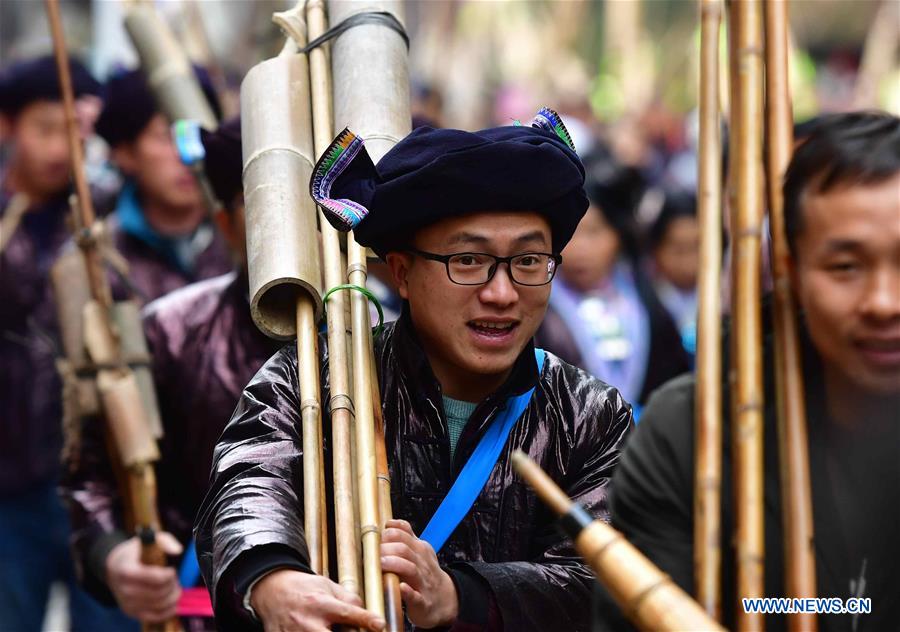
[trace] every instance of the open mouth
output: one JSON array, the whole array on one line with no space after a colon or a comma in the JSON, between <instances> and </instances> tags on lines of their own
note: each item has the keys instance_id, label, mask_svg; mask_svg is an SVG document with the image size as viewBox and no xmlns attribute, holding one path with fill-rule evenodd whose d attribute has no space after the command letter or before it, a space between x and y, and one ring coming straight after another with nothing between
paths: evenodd
<instances>
[{"instance_id":1,"label":"open mouth","mask_svg":"<svg viewBox=\"0 0 900 632\"><path fill-rule=\"evenodd\" d=\"M513 333L519 325L519 321L500 321L472 320L466 324L475 334L481 338L492 340L501 341L512 337Z\"/></svg>"}]
</instances>

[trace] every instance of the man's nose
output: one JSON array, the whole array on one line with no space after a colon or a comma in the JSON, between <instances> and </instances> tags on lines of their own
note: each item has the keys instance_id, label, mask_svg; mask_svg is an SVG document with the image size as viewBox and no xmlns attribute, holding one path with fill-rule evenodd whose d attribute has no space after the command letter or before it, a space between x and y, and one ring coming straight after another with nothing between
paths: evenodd
<instances>
[{"instance_id":1,"label":"man's nose","mask_svg":"<svg viewBox=\"0 0 900 632\"><path fill-rule=\"evenodd\" d=\"M495 305L499 307L507 307L517 302L519 297L518 290L510 275L508 266L501 263L498 267L490 281L481 288L479 295L482 302Z\"/></svg>"},{"instance_id":2,"label":"man's nose","mask_svg":"<svg viewBox=\"0 0 900 632\"><path fill-rule=\"evenodd\" d=\"M900 267L893 265L886 265L879 268L872 277L867 285L866 291L860 306L863 314L870 319L882 322L900 319Z\"/></svg>"}]
</instances>

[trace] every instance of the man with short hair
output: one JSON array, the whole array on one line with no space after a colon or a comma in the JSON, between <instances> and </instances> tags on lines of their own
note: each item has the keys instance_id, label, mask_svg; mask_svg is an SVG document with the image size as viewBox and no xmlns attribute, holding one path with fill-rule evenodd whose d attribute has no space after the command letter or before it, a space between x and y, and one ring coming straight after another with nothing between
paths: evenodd
<instances>
[{"instance_id":1,"label":"man with short hair","mask_svg":"<svg viewBox=\"0 0 900 632\"><path fill-rule=\"evenodd\" d=\"M105 104L96 125L97 133L110 145L112 161L126 178L108 223L115 247L123 255L129 266L128 283L118 276L112 279L114 295L124 296L133 291L141 302L148 302L189 283L227 273L233 265L226 244L207 217L208 212L194 175L181 161L167 120L157 109L154 98L140 69L114 74L105 85ZM197 68L198 78L213 109L218 113L218 103L205 74Z\"/></svg>"},{"instance_id":2,"label":"man with short hair","mask_svg":"<svg viewBox=\"0 0 900 632\"><path fill-rule=\"evenodd\" d=\"M12 64L0 73L0 120L10 142L10 152L0 174L0 381L0 621L6 630L40 630L51 584L56 581L69 582L72 625L79 629L104 629L106 613L75 586L68 546L68 522L56 492L62 437L60 387L54 361L55 344L58 336L57 316L49 282L49 270L63 244L70 238L68 195L70 191L71 163L65 116L54 57L48 55ZM97 98L100 86L79 61L69 62L75 99Z\"/></svg>"},{"instance_id":3,"label":"man with short hair","mask_svg":"<svg viewBox=\"0 0 900 632\"><path fill-rule=\"evenodd\" d=\"M871 598L870 614L819 615L820 630L867 630L900 629L900 602L896 599L900 578L900 431L900 118L882 113L861 112L823 117L795 153L786 174L784 189L786 227L790 246L793 284L799 310L807 409L818 597ZM661 388L648 404L616 471L611 506L613 524L686 591L693 593L694 377L684 376ZM765 596L786 596L782 537L771 318L767 309L764 346L765 494ZM735 594L731 436L729 388L723 383L722 567L724 624L731 629L742 595ZM766 630L785 629L784 615L766 615ZM599 613L599 619L613 618L609 611Z\"/></svg>"},{"instance_id":4,"label":"man with short hair","mask_svg":"<svg viewBox=\"0 0 900 632\"><path fill-rule=\"evenodd\" d=\"M227 274L188 285L154 301L144 307L144 324L164 433L160 445L160 459L156 467L160 514L166 535L159 534L177 557L181 550L190 550L192 522L207 488L214 446L246 385L261 366L281 345L263 335L252 322L247 295L240 119L224 122L216 132L200 131L205 152L204 169L218 199L225 202L223 211L215 215L220 229L240 259L236 268ZM179 559L183 572L177 577L174 569L161 570L141 564L139 539L126 532L124 516L116 509L120 497L103 446L103 435L85 428L77 461L79 468L64 480L63 491L70 504L75 532L75 550L86 572L83 581L98 597L116 602L126 613L148 624L167 619L175 613L178 594L200 580L198 568L193 575L188 569L196 566L195 555ZM150 587L154 577L161 577L157 586Z\"/></svg>"},{"instance_id":5,"label":"man with short hair","mask_svg":"<svg viewBox=\"0 0 900 632\"><path fill-rule=\"evenodd\" d=\"M583 168L556 114L544 109L533 127L511 126L472 132L419 128L399 143L374 167L358 138L346 131L325 155L341 153L342 160L320 160L313 181L314 196L334 225L353 229L357 240L385 258L405 302L402 315L375 340L375 361L379 378L395 520L388 523L382 538L382 569L399 575L408 621L421 629L454 625L461 629L518 630L587 629L592 575L566 539L556 532L553 516L513 473L509 456L516 447L527 452L595 516L605 518L607 483L617 462L619 447L632 426L630 406L609 386L533 346L532 337L543 316L561 251L586 209ZM292 344L278 351L247 387L216 449L210 490L201 509L195 533L201 562L222 630L247 629L257 617L267 629L321 630L337 623L377 630L385 623L361 607L360 599L329 579L311 573L302 528L302 469L296 353ZM485 434L508 416L507 437L471 509L445 524L428 524ZM527 403L519 416L505 409L520 394Z\"/></svg>"}]
</instances>

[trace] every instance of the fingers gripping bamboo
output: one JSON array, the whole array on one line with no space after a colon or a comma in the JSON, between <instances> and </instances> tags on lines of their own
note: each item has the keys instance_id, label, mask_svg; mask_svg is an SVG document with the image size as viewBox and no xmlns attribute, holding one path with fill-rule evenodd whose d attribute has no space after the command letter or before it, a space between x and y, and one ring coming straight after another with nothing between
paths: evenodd
<instances>
[{"instance_id":1,"label":"fingers gripping bamboo","mask_svg":"<svg viewBox=\"0 0 900 632\"><path fill-rule=\"evenodd\" d=\"M721 253L721 152L718 98L719 70L718 65L721 0L701 0L700 132L698 172L698 215L701 230L698 323L695 423L696 448L694 546L696 596L709 615L717 620L721 618L721 532L720 515L722 452L721 390L722 386L720 299Z\"/></svg>"},{"instance_id":2,"label":"fingers gripping bamboo","mask_svg":"<svg viewBox=\"0 0 900 632\"><path fill-rule=\"evenodd\" d=\"M573 503L542 469L518 449L513 455L513 465L517 472L530 485L545 504L561 517L565 530L573 538L575 547L631 621L641 630L664 631L687 630L724 630L695 602L665 574L658 569L618 532L601 521L592 519L582 507Z\"/></svg>"},{"instance_id":3,"label":"fingers gripping bamboo","mask_svg":"<svg viewBox=\"0 0 900 632\"><path fill-rule=\"evenodd\" d=\"M785 230L781 182L792 152L792 123L791 100L788 79L788 32L787 4L785 0L765 0L766 46L766 134L768 151L766 160L774 284L773 309L776 386L785 560L786 596L802 598L816 597L815 553L813 547L813 524L804 385L795 307L792 293L789 265L789 252ZM814 613L794 613L788 619L790 629L796 632L817 630L817 621Z\"/></svg>"}]
</instances>

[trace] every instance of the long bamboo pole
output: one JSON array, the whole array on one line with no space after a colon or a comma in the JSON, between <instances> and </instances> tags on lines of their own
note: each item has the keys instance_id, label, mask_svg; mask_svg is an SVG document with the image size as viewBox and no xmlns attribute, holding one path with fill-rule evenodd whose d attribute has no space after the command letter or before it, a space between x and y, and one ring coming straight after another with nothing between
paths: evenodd
<instances>
[{"instance_id":1,"label":"long bamboo pole","mask_svg":"<svg viewBox=\"0 0 900 632\"><path fill-rule=\"evenodd\" d=\"M384 421L381 406L381 399L373 353L370 355L371 365L373 406L375 425L376 464L378 484L378 496L380 523L383 529L386 522L393 518L393 514L390 490L390 476L386 450ZM384 573L383 578L385 600L386 632L402 632L404 625L404 619L399 577L393 573Z\"/></svg>"},{"instance_id":2,"label":"long bamboo pole","mask_svg":"<svg viewBox=\"0 0 900 632\"><path fill-rule=\"evenodd\" d=\"M786 596L799 598L816 597L815 555L813 545L813 524L804 385L799 340L789 265L789 251L785 229L782 188L781 182L792 152L792 116L788 74L788 27L787 4L786 0L765 0L766 48L766 119L768 196L774 282L773 305L775 368L785 561ZM817 623L815 613L795 613L788 616L789 628L796 632L804 631L815 632Z\"/></svg>"},{"instance_id":3,"label":"long bamboo pole","mask_svg":"<svg viewBox=\"0 0 900 632\"><path fill-rule=\"evenodd\" d=\"M689 630L725 630L665 574L657 568L616 530L600 520L594 520L583 507L572 502L543 470L521 451L515 450L512 459L515 470L530 485L545 504L562 518L560 522L567 534L573 539L576 549L592 569L625 614L639 629L657 632Z\"/></svg>"},{"instance_id":4,"label":"long bamboo pole","mask_svg":"<svg viewBox=\"0 0 900 632\"><path fill-rule=\"evenodd\" d=\"M696 595L701 605L710 616L717 620L721 620L721 526L722 428L721 303L720 298L722 213L721 176L721 150L718 96L719 76L719 32L722 8L721 0L700 0L701 19L700 126L698 189L698 212L701 232L695 410L696 458L694 505L694 556Z\"/></svg>"},{"instance_id":5,"label":"long bamboo pole","mask_svg":"<svg viewBox=\"0 0 900 632\"><path fill-rule=\"evenodd\" d=\"M733 395L732 432L736 520L737 599L764 597L763 418L761 299L761 240L763 213L762 145L763 131L762 98L763 90L762 6L760 0L741 0L733 3L737 19L733 35L736 39L738 82L737 132L735 186L736 204L732 234L734 241L734 281L732 311L734 324L736 373ZM762 630L765 622L762 613L745 613L738 602L736 622L738 630Z\"/></svg>"},{"instance_id":6,"label":"long bamboo pole","mask_svg":"<svg viewBox=\"0 0 900 632\"><path fill-rule=\"evenodd\" d=\"M84 169L84 155L75 113L74 94L67 51L58 0L47 0L45 4L53 41L55 58L65 114L65 119L74 180L78 202L74 204L75 224L84 231L91 231L96 218ZM141 563L149 565L166 566L166 555L156 542L156 534L160 527L156 501L156 483L152 460L143 460L128 465L126 498L129 498L134 521L138 528L141 541ZM89 246L86 239L81 245L86 262L92 297L105 316L102 321L106 327L103 336L114 348L113 355L121 352L118 339L110 324L110 310L112 306L112 298L107 277L98 248ZM160 623L142 623L143 632L177 632L181 630L180 622L176 617ZM154 442L152 452L156 450Z\"/></svg>"},{"instance_id":7,"label":"long bamboo pole","mask_svg":"<svg viewBox=\"0 0 900 632\"><path fill-rule=\"evenodd\" d=\"M327 305L329 376L332 436L333 484L338 581L343 587L357 595L361 594L358 567L358 549L354 514L356 505L353 490L352 416L353 404L349 394L349 364L345 314L347 304L345 292L337 292L329 298ZM332 141L332 92L329 61L325 49L320 47L309 52L309 59L315 152L318 158ZM345 283L338 233L319 210L319 224L322 240L325 284L328 289ZM307 22L310 40L323 34L328 26L323 0L308 0L306 7Z\"/></svg>"},{"instance_id":8,"label":"long bamboo pole","mask_svg":"<svg viewBox=\"0 0 900 632\"><path fill-rule=\"evenodd\" d=\"M362 546L365 604L367 609L385 617L383 583L380 557L381 527L377 477L377 460L372 377L370 363L371 333L367 298L362 294L354 291L351 296L352 337L353 395L356 411L356 446L360 524L360 535ZM348 237L347 250L349 284L366 287L367 272L365 249L355 242L351 233Z\"/></svg>"}]
</instances>

